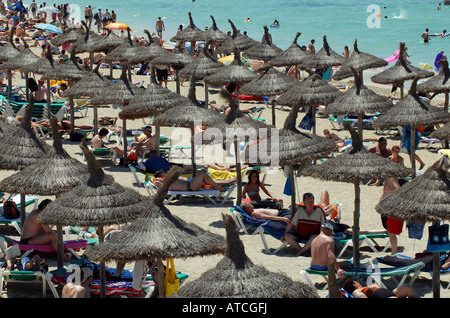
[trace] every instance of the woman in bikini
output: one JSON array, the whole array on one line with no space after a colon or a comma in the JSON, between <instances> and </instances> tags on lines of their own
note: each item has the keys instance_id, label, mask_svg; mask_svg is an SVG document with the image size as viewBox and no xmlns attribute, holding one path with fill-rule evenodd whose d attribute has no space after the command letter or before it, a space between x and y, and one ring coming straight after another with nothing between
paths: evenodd
<instances>
[{"instance_id":1,"label":"woman in bikini","mask_svg":"<svg viewBox=\"0 0 450 318\"><path fill-rule=\"evenodd\" d=\"M261 181L259 179L259 175L258 171L254 170L249 173L248 178L248 183L244 186L242 195L244 199L245 199L247 195L251 201L270 201L283 203L283 201L272 196ZM270 197L263 200L259 193L261 189L265 194L269 196Z\"/></svg>"}]
</instances>

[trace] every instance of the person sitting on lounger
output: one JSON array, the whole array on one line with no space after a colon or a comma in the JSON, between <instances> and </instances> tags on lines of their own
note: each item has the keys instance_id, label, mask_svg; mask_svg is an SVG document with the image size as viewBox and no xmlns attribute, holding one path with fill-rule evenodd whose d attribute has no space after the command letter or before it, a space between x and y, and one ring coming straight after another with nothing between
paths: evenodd
<instances>
[{"instance_id":1,"label":"person sitting on lounger","mask_svg":"<svg viewBox=\"0 0 450 318\"><path fill-rule=\"evenodd\" d=\"M57 238L56 234L48 225L42 224L37 221L39 215L51 201L50 199L45 199L39 204L37 209L34 210L27 216L23 225L21 238L20 240L20 244L43 245L50 243L55 251L57 251Z\"/></svg>"},{"instance_id":2,"label":"person sitting on lounger","mask_svg":"<svg viewBox=\"0 0 450 318\"><path fill-rule=\"evenodd\" d=\"M110 147L106 147L103 142L103 138L104 138L109 134L109 130L106 128L101 128L98 134L93 137L91 141L91 147L94 148L108 148ZM111 149L115 149L118 154L122 154L124 153L123 150L117 147L111 147Z\"/></svg>"},{"instance_id":3,"label":"person sitting on lounger","mask_svg":"<svg viewBox=\"0 0 450 318\"><path fill-rule=\"evenodd\" d=\"M353 277L348 277L345 281L343 285L343 289L349 293L353 295L354 298L420 298L418 294L411 286L407 285L402 285L392 291L375 284L363 287L357 280L357 278Z\"/></svg>"},{"instance_id":4,"label":"person sitting on lounger","mask_svg":"<svg viewBox=\"0 0 450 318\"><path fill-rule=\"evenodd\" d=\"M277 199L271 194L260 180L258 171L254 170L248 174L248 183L243 187L242 195L244 199L248 196L250 200L255 202L260 201L270 201L274 202L274 205L280 205L282 208L283 200L281 199ZM259 193L261 189L265 194L270 197L263 200Z\"/></svg>"},{"instance_id":5,"label":"person sitting on lounger","mask_svg":"<svg viewBox=\"0 0 450 318\"><path fill-rule=\"evenodd\" d=\"M73 282L67 283L64 287L62 291L62 298L90 298L90 290L89 286L93 279L93 270L90 268L85 266L81 267L80 274L80 284L76 280Z\"/></svg>"},{"instance_id":6,"label":"person sitting on lounger","mask_svg":"<svg viewBox=\"0 0 450 318\"><path fill-rule=\"evenodd\" d=\"M258 219L266 219L274 221L280 221L289 224L291 220L290 219L291 212L287 210L282 210L261 208L255 209L251 203L246 202L242 202L240 206L242 210L248 214L253 218Z\"/></svg>"},{"instance_id":7,"label":"person sitting on lounger","mask_svg":"<svg viewBox=\"0 0 450 318\"><path fill-rule=\"evenodd\" d=\"M152 133L152 127L150 126L146 126L142 128L144 136L140 136L136 133L135 137L135 141L131 144L131 148L133 152L134 150L138 155L142 155L146 150L155 150L155 137Z\"/></svg>"},{"instance_id":8,"label":"person sitting on lounger","mask_svg":"<svg viewBox=\"0 0 450 318\"><path fill-rule=\"evenodd\" d=\"M206 172L202 171L202 172L197 173L195 177L191 178L180 177L173 183L169 187L169 191L199 191L204 185L208 185L217 190L223 190L222 185L226 185L235 184L237 180L234 178L226 180L212 180ZM157 171L154 175L153 183L159 188L164 182L165 174L163 171Z\"/></svg>"}]
</instances>

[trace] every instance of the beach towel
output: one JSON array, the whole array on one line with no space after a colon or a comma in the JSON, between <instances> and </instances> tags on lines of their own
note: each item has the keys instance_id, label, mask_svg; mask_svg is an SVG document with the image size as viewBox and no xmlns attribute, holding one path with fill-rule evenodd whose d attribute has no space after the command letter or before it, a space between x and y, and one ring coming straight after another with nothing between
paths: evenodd
<instances>
[{"instance_id":1,"label":"beach towel","mask_svg":"<svg viewBox=\"0 0 450 318\"><path fill-rule=\"evenodd\" d=\"M441 64L437 62L439 62L443 57L443 55L440 51L436 56L434 64L435 65L435 69L438 73L439 72L441 68Z\"/></svg>"},{"instance_id":2,"label":"beach towel","mask_svg":"<svg viewBox=\"0 0 450 318\"><path fill-rule=\"evenodd\" d=\"M290 181L290 177L288 177L285 183L285 185L283 193L284 194L288 196L291 196L292 195Z\"/></svg>"},{"instance_id":3,"label":"beach towel","mask_svg":"<svg viewBox=\"0 0 450 318\"><path fill-rule=\"evenodd\" d=\"M423 231L424 229L425 223L417 222L410 222L410 221L406 223L406 226L408 230L408 237L412 239L421 239L423 235Z\"/></svg>"},{"instance_id":4,"label":"beach towel","mask_svg":"<svg viewBox=\"0 0 450 318\"><path fill-rule=\"evenodd\" d=\"M310 107L310 111L307 113L305 115L301 121L298 127L303 129L306 130L310 131L315 124L315 120L313 117L313 107Z\"/></svg>"}]
</instances>

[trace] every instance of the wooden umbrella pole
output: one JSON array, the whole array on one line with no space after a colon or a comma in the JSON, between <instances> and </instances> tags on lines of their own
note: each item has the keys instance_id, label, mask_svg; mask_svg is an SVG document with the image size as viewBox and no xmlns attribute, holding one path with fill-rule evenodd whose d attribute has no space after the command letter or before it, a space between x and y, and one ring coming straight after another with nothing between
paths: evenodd
<instances>
[{"instance_id":1,"label":"wooden umbrella pole","mask_svg":"<svg viewBox=\"0 0 450 318\"><path fill-rule=\"evenodd\" d=\"M157 150L158 156L159 158L160 154L160 125L155 125L155 147L154 145L156 152Z\"/></svg>"},{"instance_id":2,"label":"wooden umbrella pole","mask_svg":"<svg viewBox=\"0 0 450 318\"><path fill-rule=\"evenodd\" d=\"M63 267L64 265L64 244L63 233L63 229L61 225L57 225L56 229L57 235L57 267L58 269Z\"/></svg>"},{"instance_id":3,"label":"wooden umbrella pole","mask_svg":"<svg viewBox=\"0 0 450 318\"><path fill-rule=\"evenodd\" d=\"M239 145L236 136L234 141L235 153L236 168L237 174L236 173L237 180L237 191L236 206L240 206L242 199L242 181L241 166L239 149Z\"/></svg>"},{"instance_id":4,"label":"wooden umbrella pole","mask_svg":"<svg viewBox=\"0 0 450 318\"><path fill-rule=\"evenodd\" d=\"M236 83L236 101L238 108L240 103L239 90L239 85L240 84Z\"/></svg>"},{"instance_id":5,"label":"wooden umbrella pole","mask_svg":"<svg viewBox=\"0 0 450 318\"><path fill-rule=\"evenodd\" d=\"M361 137L361 141L363 138L363 113L358 113L358 132Z\"/></svg>"},{"instance_id":6,"label":"wooden umbrella pole","mask_svg":"<svg viewBox=\"0 0 450 318\"><path fill-rule=\"evenodd\" d=\"M415 141L416 143L415 132L416 127L413 123L413 125L411 125L410 134L411 134L410 138L411 144L411 155L410 153L411 159L411 163L413 171L412 178L414 179L416 175L415 152Z\"/></svg>"},{"instance_id":7,"label":"wooden umbrella pole","mask_svg":"<svg viewBox=\"0 0 450 318\"><path fill-rule=\"evenodd\" d=\"M7 97L10 99L12 95L12 71L11 69L7 69L8 83L8 90Z\"/></svg>"},{"instance_id":8,"label":"wooden umbrella pole","mask_svg":"<svg viewBox=\"0 0 450 318\"><path fill-rule=\"evenodd\" d=\"M353 231L353 264L354 268L358 268L360 266L359 235L360 204L360 181L358 180L359 181L354 181L354 188L355 196L354 200Z\"/></svg>"},{"instance_id":9,"label":"wooden umbrella pole","mask_svg":"<svg viewBox=\"0 0 450 318\"><path fill-rule=\"evenodd\" d=\"M25 221L26 217L26 205L25 207L26 198L25 193L21 193L20 196L21 203L20 212L20 216L21 220L20 227L23 228L23 225Z\"/></svg>"},{"instance_id":10,"label":"wooden umbrella pole","mask_svg":"<svg viewBox=\"0 0 450 318\"><path fill-rule=\"evenodd\" d=\"M164 265L161 259L159 259L157 260L158 272L158 279L159 277L158 288L159 294L158 298L165 298L165 288L164 283L165 279L164 270Z\"/></svg>"},{"instance_id":11,"label":"wooden umbrella pole","mask_svg":"<svg viewBox=\"0 0 450 318\"><path fill-rule=\"evenodd\" d=\"M176 91L179 95L180 93L180 80L178 72L179 73L178 65L175 70L176 76Z\"/></svg>"},{"instance_id":12,"label":"wooden umbrella pole","mask_svg":"<svg viewBox=\"0 0 450 318\"><path fill-rule=\"evenodd\" d=\"M28 103L30 101L29 90L29 81L28 72L25 72L25 76L26 90L26 99ZM50 97L48 96L47 96L48 98Z\"/></svg>"},{"instance_id":13,"label":"wooden umbrella pole","mask_svg":"<svg viewBox=\"0 0 450 318\"><path fill-rule=\"evenodd\" d=\"M448 112L449 100L449 94L447 91L444 96L445 96L444 103L444 111L447 112ZM445 148L448 149L449 149L449 140L447 140L449 139L445 140Z\"/></svg>"},{"instance_id":14,"label":"wooden umbrella pole","mask_svg":"<svg viewBox=\"0 0 450 318\"><path fill-rule=\"evenodd\" d=\"M208 108L208 84L204 83L205 91L205 105L204 103L205 108Z\"/></svg>"},{"instance_id":15,"label":"wooden umbrella pole","mask_svg":"<svg viewBox=\"0 0 450 318\"><path fill-rule=\"evenodd\" d=\"M275 99L276 98L272 97L272 103L271 101L272 109L272 124L275 128L276 126L276 121L275 106Z\"/></svg>"},{"instance_id":16,"label":"wooden umbrella pole","mask_svg":"<svg viewBox=\"0 0 450 318\"><path fill-rule=\"evenodd\" d=\"M295 210L296 205L296 189L295 184L294 169L293 165L290 165L289 168L290 185L291 193L291 212L293 216L293 214Z\"/></svg>"},{"instance_id":17,"label":"wooden umbrella pole","mask_svg":"<svg viewBox=\"0 0 450 318\"><path fill-rule=\"evenodd\" d=\"M432 280L433 298L440 298L440 269L441 271L440 264L441 264L440 259L440 252L433 252L433 267Z\"/></svg>"},{"instance_id":18,"label":"wooden umbrella pole","mask_svg":"<svg viewBox=\"0 0 450 318\"><path fill-rule=\"evenodd\" d=\"M127 134L126 121L127 120L123 119L123 125L122 130L123 138L124 148L123 153L124 151L123 158L123 165L125 168L128 164L127 163Z\"/></svg>"},{"instance_id":19,"label":"wooden umbrella pole","mask_svg":"<svg viewBox=\"0 0 450 318\"><path fill-rule=\"evenodd\" d=\"M191 156L192 172L192 176L195 177L196 175L196 170L195 149L194 131L194 126L192 126L190 127L191 133Z\"/></svg>"},{"instance_id":20,"label":"wooden umbrella pole","mask_svg":"<svg viewBox=\"0 0 450 318\"><path fill-rule=\"evenodd\" d=\"M106 298L106 288L105 275L106 271L105 266L105 262L100 262L100 298ZM97 227L97 228L99 239L99 241L100 245L103 241L104 243L104 235L103 226L101 225Z\"/></svg>"},{"instance_id":21,"label":"wooden umbrella pole","mask_svg":"<svg viewBox=\"0 0 450 318\"><path fill-rule=\"evenodd\" d=\"M97 105L94 105L94 134L95 136L98 132L98 110Z\"/></svg>"},{"instance_id":22,"label":"wooden umbrella pole","mask_svg":"<svg viewBox=\"0 0 450 318\"><path fill-rule=\"evenodd\" d=\"M50 80L47 80L47 108L48 106L47 115L47 116L49 120L52 116L51 115L51 100L50 95L51 97L50 84Z\"/></svg>"}]
</instances>

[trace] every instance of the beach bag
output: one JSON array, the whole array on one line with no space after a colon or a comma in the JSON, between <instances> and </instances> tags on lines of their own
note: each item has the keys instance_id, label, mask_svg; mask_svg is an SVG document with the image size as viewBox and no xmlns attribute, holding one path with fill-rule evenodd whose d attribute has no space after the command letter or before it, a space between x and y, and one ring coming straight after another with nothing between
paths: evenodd
<instances>
[{"instance_id":1,"label":"beach bag","mask_svg":"<svg viewBox=\"0 0 450 318\"><path fill-rule=\"evenodd\" d=\"M445 252L450 250L449 231L449 224L441 224L437 223L429 226L429 237L427 247L427 251L432 252Z\"/></svg>"},{"instance_id":2,"label":"beach bag","mask_svg":"<svg viewBox=\"0 0 450 318\"><path fill-rule=\"evenodd\" d=\"M180 287L180 281L176 274L174 265L173 258L167 258L166 269L166 274L164 284L165 296L166 298L172 294L178 292L178 291Z\"/></svg>"},{"instance_id":3,"label":"beach bag","mask_svg":"<svg viewBox=\"0 0 450 318\"><path fill-rule=\"evenodd\" d=\"M17 206L15 202L11 200L8 200L4 202L3 209L3 217L7 219L16 219L20 217L20 211Z\"/></svg>"},{"instance_id":4,"label":"beach bag","mask_svg":"<svg viewBox=\"0 0 450 318\"><path fill-rule=\"evenodd\" d=\"M315 118L314 120L312 111L314 111L314 110L307 112L301 121L299 125L299 128L310 131L315 124ZM310 108L312 109L312 107Z\"/></svg>"}]
</instances>

